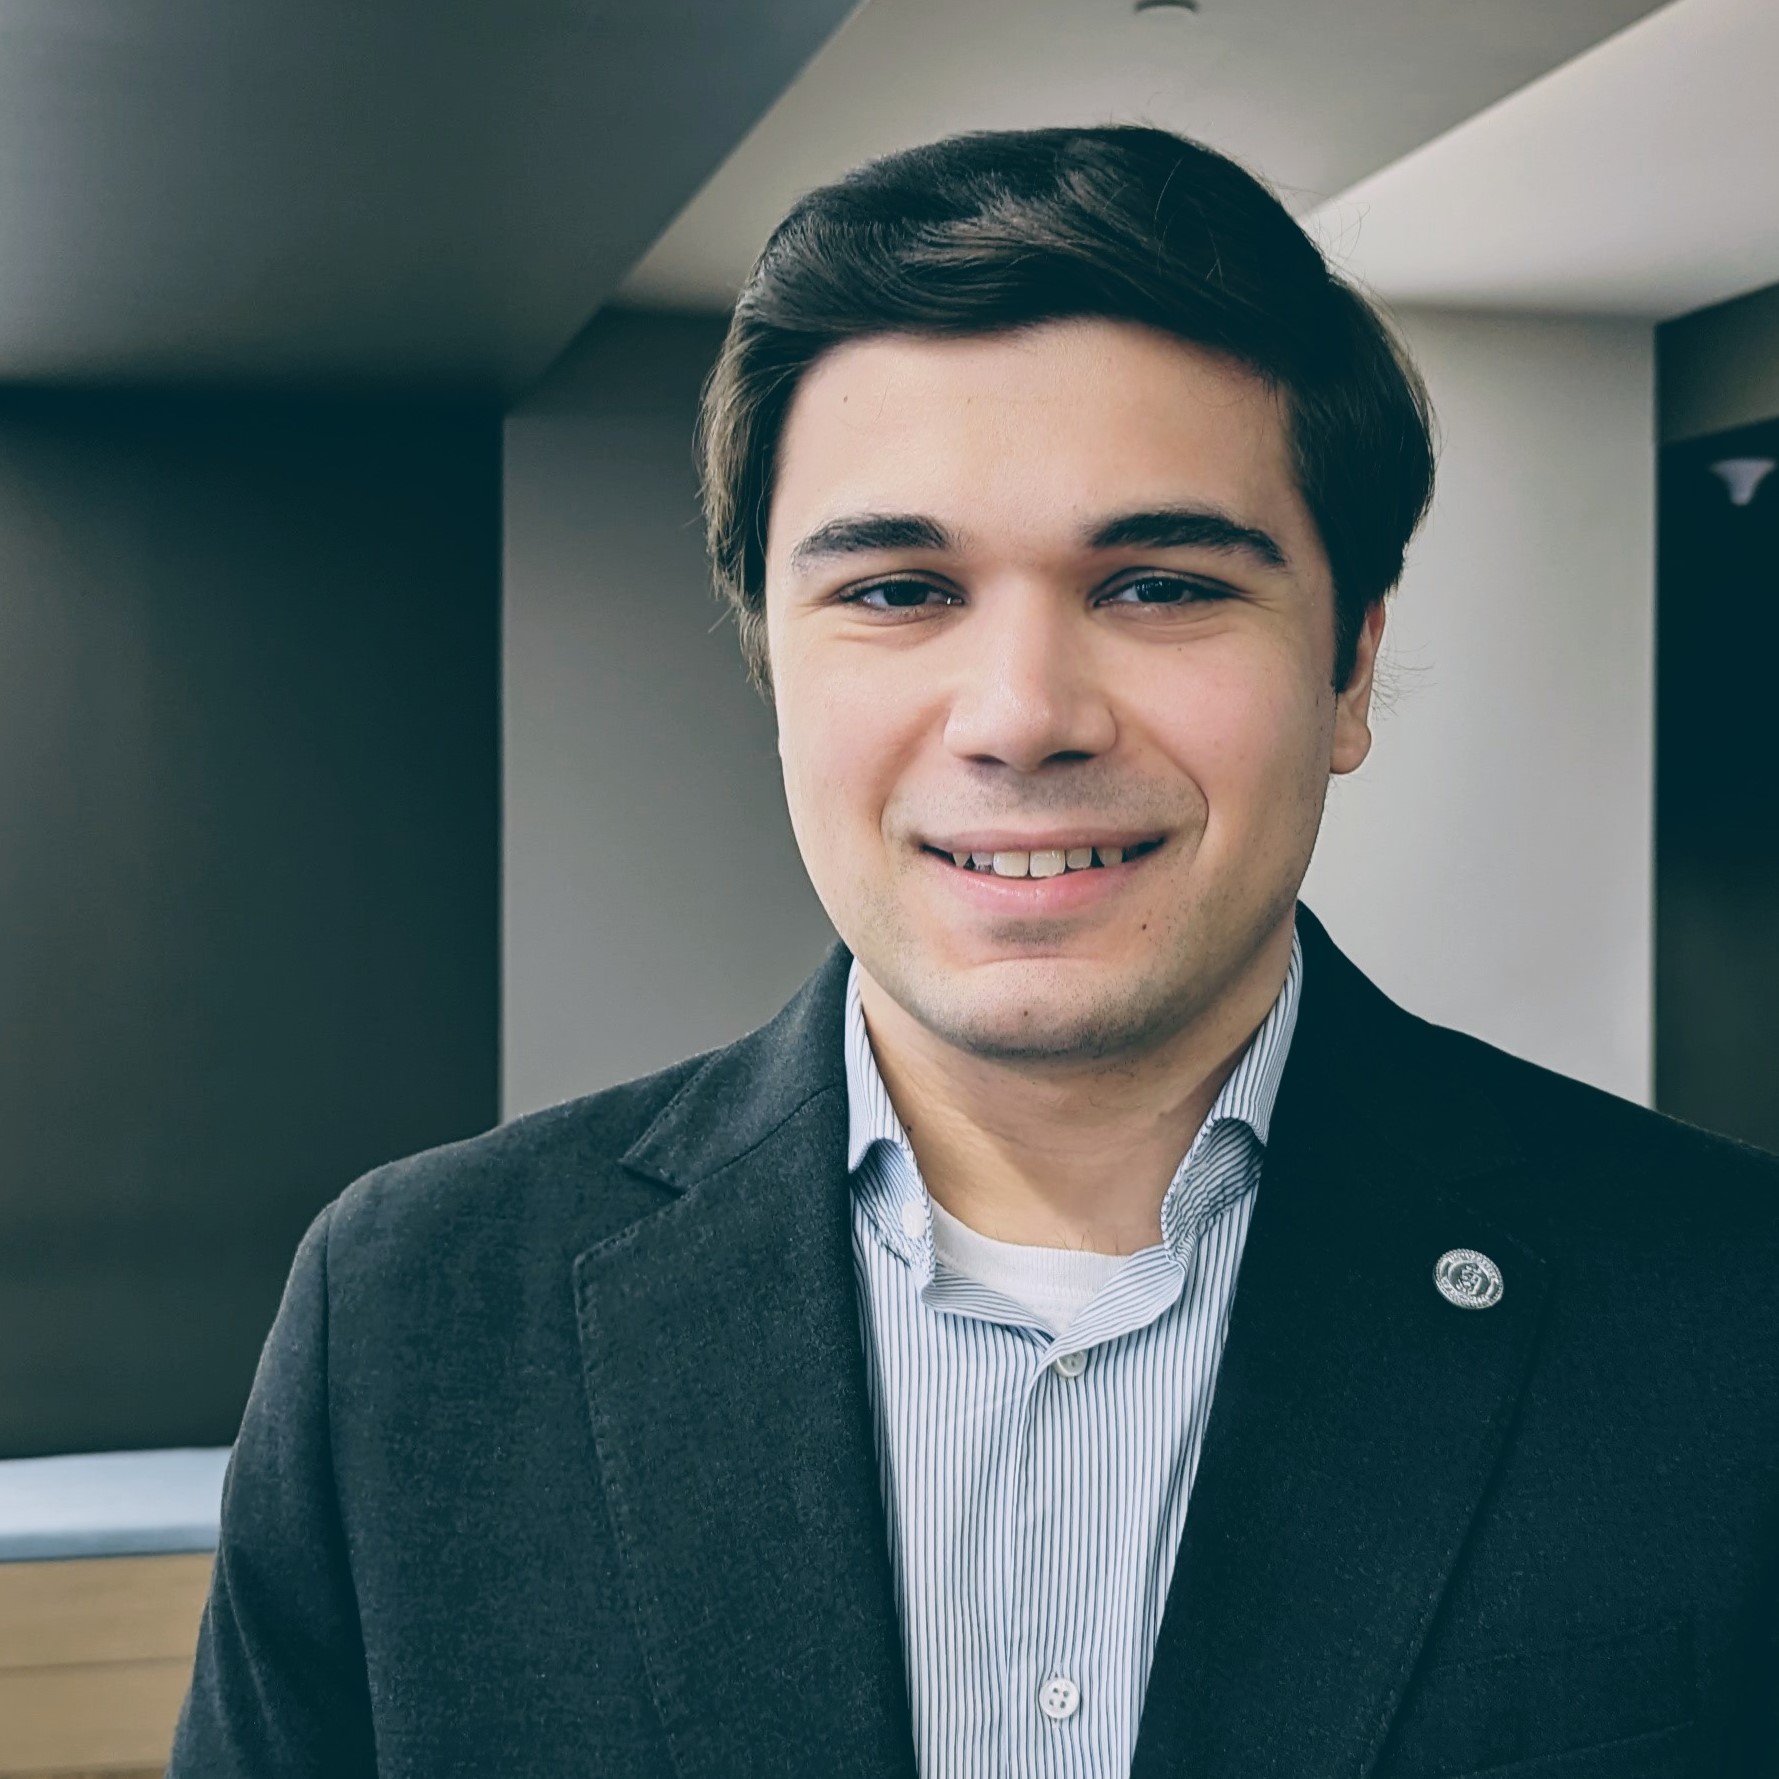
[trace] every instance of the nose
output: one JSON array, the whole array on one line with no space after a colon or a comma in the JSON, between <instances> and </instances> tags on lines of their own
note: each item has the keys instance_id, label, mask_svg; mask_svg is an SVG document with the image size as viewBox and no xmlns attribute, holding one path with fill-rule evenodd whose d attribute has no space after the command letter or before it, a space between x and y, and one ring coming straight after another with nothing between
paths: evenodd
<instances>
[{"instance_id":1,"label":"nose","mask_svg":"<svg viewBox=\"0 0 1779 1779\"><path fill-rule=\"evenodd\" d=\"M1116 735L1114 715L1084 616L1052 589L1024 588L982 597L958 633L962 648L945 732L948 749L960 757L1029 772L1057 757L1085 758L1107 751Z\"/></svg>"}]
</instances>

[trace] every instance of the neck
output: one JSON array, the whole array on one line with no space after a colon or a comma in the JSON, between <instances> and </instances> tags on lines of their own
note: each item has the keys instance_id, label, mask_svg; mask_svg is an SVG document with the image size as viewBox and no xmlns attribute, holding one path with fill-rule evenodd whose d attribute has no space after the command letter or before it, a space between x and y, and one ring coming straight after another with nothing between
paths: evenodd
<instances>
[{"instance_id":1,"label":"neck","mask_svg":"<svg viewBox=\"0 0 1779 1779\"><path fill-rule=\"evenodd\" d=\"M960 1050L918 1023L861 970L860 992L874 1057L929 1191L944 1208L982 1234L1009 1242L1126 1255L1161 1242L1160 1204L1177 1167L1283 985L1291 956L1292 926L1289 921L1263 945L1215 1005L1140 1058L1029 1070Z\"/></svg>"}]
</instances>

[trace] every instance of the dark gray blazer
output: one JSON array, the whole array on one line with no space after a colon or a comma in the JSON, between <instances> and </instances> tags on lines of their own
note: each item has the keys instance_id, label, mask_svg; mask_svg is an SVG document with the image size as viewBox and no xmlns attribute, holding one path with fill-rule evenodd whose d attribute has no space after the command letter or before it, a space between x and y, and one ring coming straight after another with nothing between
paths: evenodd
<instances>
[{"instance_id":1,"label":"dark gray blazer","mask_svg":"<svg viewBox=\"0 0 1779 1779\"><path fill-rule=\"evenodd\" d=\"M842 1019L848 954L838 945L776 1019L728 1048L368 1174L319 1216L299 1248L233 1453L214 1580L170 1772L179 1779L833 1776L912 1779L915 1764L858 1332L849 1227ZM1414 1017L1383 997L1300 908L1306 971L1215 1399L1139 1730L1134 1775L1546 1779L1779 1774L1779 1159L1667 1119ZM1497 1260L1506 1294L1492 1309L1455 1309L1433 1286L1435 1258L1462 1246Z\"/></svg>"}]
</instances>

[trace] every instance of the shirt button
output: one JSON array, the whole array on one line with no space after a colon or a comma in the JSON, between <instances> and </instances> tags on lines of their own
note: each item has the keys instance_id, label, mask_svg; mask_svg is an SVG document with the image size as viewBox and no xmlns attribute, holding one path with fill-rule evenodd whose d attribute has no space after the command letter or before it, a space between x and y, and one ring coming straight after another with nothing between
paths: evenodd
<instances>
[{"instance_id":1,"label":"shirt button","mask_svg":"<svg viewBox=\"0 0 1779 1779\"><path fill-rule=\"evenodd\" d=\"M1080 1696L1078 1685L1066 1676L1055 1676L1046 1682L1039 1695L1039 1702L1044 1713L1055 1722L1065 1720L1077 1710Z\"/></svg>"},{"instance_id":2,"label":"shirt button","mask_svg":"<svg viewBox=\"0 0 1779 1779\"><path fill-rule=\"evenodd\" d=\"M1086 1352L1078 1351L1059 1355L1054 1361L1055 1370L1063 1376L1069 1378L1079 1377L1086 1367L1088 1361Z\"/></svg>"},{"instance_id":3,"label":"shirt button","mask_svg":"<svg viewBox=\"0 0 1779 1779\"><path fill-rule=\"evenodd\" d=\"M911 1202L904 1205L901 1212L901 1223L905 1232L910 1238L918 1239L925 1233L927 1217L924 1205Z\"/></svg>"}]
</instances>

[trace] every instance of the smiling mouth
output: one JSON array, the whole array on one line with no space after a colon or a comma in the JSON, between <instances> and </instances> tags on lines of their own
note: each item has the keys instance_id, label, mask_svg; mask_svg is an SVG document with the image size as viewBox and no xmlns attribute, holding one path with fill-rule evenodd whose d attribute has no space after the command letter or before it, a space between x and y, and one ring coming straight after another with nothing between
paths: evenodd
<instances>
[{"instance_id":1,"label":"smiling mouth","mask_svg":"<svg viewBox=\"0 0 1779 1779\"><path fill-rule=\"evenodd\" d=\"M958 869L1006 878L1047 878L1081 871L1109 869L1137 859L1161 847L1163 839L1141 842L1128 848L1084 848L1064 850L950 853L928 845L922 849Z\"/></svg>"}]
</instances>

